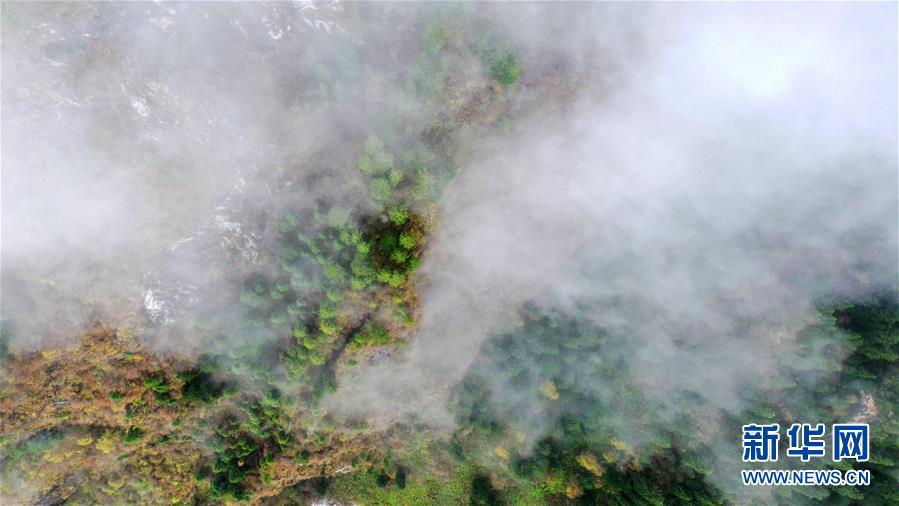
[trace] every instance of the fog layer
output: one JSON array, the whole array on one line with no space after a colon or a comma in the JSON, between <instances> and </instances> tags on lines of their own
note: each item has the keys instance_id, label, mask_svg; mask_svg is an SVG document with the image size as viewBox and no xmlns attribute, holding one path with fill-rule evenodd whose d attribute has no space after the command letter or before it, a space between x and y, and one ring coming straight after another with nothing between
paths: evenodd
<instances>
[{"instance_id":1,"label":"fog layer","mask_svg":"<svg viewBox=\"0 0 899 506\"><path fill-rule=\"evenodd\" d=\"M651 397L665 402L675 414L691 410L691 394L729 412L744 408L741 388L766 381L767 373L795 358L791 344L794 332L814 318L814 303L820 296L848 295L877 283L893 284L896 261L896 63L894 5L682 5L527 5L517 9L495 8L510 34L525 48L524 70L542 67L550 57L574 77L578 85L571 95L521 112L512 131L487 138L463 168L444 203L442 223L425 265L432 282L425 290L424 319L408 364L402 369L393 364L367 369L334 402L351 411L378 412L390 419L400 413L447 422L445 395L465 373L487 337L515 325L517 309L528 301L585 315L603 328L630 336L630 369Z\"/></svg>"},{"instance_id":2,"label":"fog layer","mask_svg":"<svg viewBox=\"0 0 899 506\"><path fill-rule=\"evenodd\" d=\"M520 306L530 302L588 318L609 332L627 336L628 373L660 406L663 421L692 409L698 400L730 414L747 407L741 391L795 358L794 331L815 318L814 305L821 296L848 295L896 280L896 6L892 4L512 4L472 6L512 42L522 69L508 120L482 127L467 141L458 174L441 201L440 219L416 283L422 295L421 321L408 354L350 371L328 402L331 410L389 421L416 419L452 427L448 398L491 335L516 327ZM51 339L70 339L91 319L142 329L163 327L201 309L205 318L227 322L234 317L238 284L273 258L269 249L280 209L321 201L352 201L358 194L355 160L373 125L392 121L414 132L418 110L430 105L410 101L406 111L384 111L382 97L403 93L386 75L406 62L398 35L429 7L388 5L347 11L339 4L152 4L9 4L3 15L3 316L28 329L15 336L14 347L31 350ZM346 72L348 87L332 90L329 104L314 101L311 75ZM206 343L194 335L157 339L147 330L144 341L184 352ZM492 384L496 398L515 397L518 410L529 410L529 394ZM623 422L620 437L640 444Z\"/></svg>"}]
</instances>

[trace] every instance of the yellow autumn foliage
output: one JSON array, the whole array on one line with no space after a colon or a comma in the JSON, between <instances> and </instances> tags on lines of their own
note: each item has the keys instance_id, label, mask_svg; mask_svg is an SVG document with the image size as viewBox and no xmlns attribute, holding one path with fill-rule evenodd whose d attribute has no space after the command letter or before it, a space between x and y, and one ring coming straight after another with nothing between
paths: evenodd
<instances>
[{"instance_id":1,"label":"yellow autumn foliage","mask_svg":"<svg viewBox=\"0 0 899 506\"><path fill-rule=\"evenodd\" d=\"M568 482L565 493L566 497L570 499L576 499L580 497L584 494L584 490L578 483L574 482Z\"/></svg>"},{"instance_id":2,"label":"yellow autumn foliage","mask_svg":"<svg viewBox=\"0 0 899 506\"><path fill-rule=\"evenodd\" d=\"M112 452L115 447L115 437L110 431L106 431L103 436L99 439L95 445L96 448L105 454Z\"/></svg>"},{"instance_id":3,"label":"yellow autumn foliage","mask_svg":"<svg viewBox=\"0 0 899 506\"><path fill-rule=\"evenodd\" d=\"M628 445L624 442L616 438L611 438L610 442L615 448L626 453L633 453L633 449Z\"/></svg>"},{"instance_id":4,"label":"yellow autumn foliage","mask_svg":"<svg viewBox=\"0 0 899 506\"><path fill-rule=\"evenodd\" d=\"M559 394L557 388L555 384L552 380L546 380L540 384L539 388L542 394L546 397L551 400L559 400Z\"/></svg>"},{"instance_id":5,"label":"yellow autumn foliage","mask_svg":"<svg viewBox=\"0 0 899 506\"><path fill-rule=\"evenodd\" d=\"M578 455L576 459L579 464L585 469L595 476L600 477L604 474L604 470L595 456L589 453L583 453Z\"/></svg>"},{"instance_id":6,"label":"yellow autumn foliage","mask_svg":"<svg viewBox=\"0 0 899 506\"><path fill-rule=\"evenodd\" d=\"M107 480L107 484L111 489L116 490L120 489L125 483L125 479L121 478L117 479L110 478Z\"/></svg>"},{"instance_id":7,"label":"yellow autumn foliage","mask_svg":"<svg viewBox=\"0 0 899 506\"><path fill-rule=\"evenodd\" d=\"M62 462L65 458L65 454L49 451L43 454L43 460L53 463L58 463Z\"/></svg>"}]
</instances>

